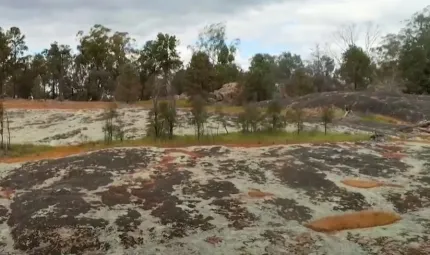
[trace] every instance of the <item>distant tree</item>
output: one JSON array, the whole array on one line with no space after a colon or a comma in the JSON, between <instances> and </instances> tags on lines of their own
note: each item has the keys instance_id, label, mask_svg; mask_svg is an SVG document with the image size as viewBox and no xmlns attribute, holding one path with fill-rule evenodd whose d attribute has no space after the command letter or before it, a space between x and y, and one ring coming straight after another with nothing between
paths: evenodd
<instances>
[{"instance_id":1,"label":"distant tree","mask_svg":"<svg viewBox=\"0 0 430 255\"><path fill-rule=\"evenodd\" d=\"M138 98L140 84L139 83L139 77L136 68L130 64L126 64L121 67L119 75L116 80L117 80L116 88L115 93L115 100L122 101L128 103L135 102Z\"/></svg>"},{"instance_id":2,"label":"distant tree","mask_svg":"<svg viewBox=\"0 0 430 255\"><path fill-rule=\"evenodd\" d=\"M351 45L343 54L343 61L340 69L341 77L348 83L352 83L354 86L354 90L360 89L364 89L370 84L372 76L372 65L370 57L358 46Z\"/></svg>"},{"instance_id":3,"label":"distant tree","mask_svg":"<svg viewBox=\"0 0 430 255\"><path fill-rule=\"evenodd\" d=\"M257 54L252 58L250 67L248 72L245 76L243 84L243 89L244 97L249 101L259 101L268 100L272 98L276 89L276 68L275 57L267 54Z\"/></svg>"},{"instance_id":4,"label":"distant tree","mask_svg":"<svg viewBox=\"0 0 430 255\"><path fill-rule=\"evenodd\" d=\"M195 97L193 96L198 96L206 100L207 100L209 93L215 89L216 76L215 69L213 65L210 61L209 57L206 53L202 52L195 52L192 57L189 66L186 71L185 76L185 90L188 96Z\"/></svg>"}]
</instances>

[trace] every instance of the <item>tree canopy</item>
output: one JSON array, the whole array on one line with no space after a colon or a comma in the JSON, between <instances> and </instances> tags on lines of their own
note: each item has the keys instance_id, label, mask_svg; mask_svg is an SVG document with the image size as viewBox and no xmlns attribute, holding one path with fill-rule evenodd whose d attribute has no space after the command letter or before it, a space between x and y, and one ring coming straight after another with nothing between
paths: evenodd
<instances>
[{"instance_id":1,"label":"tree canopy","mask_svg":"<svg viewBox=\"0 0 430 255\"><path fill-rule=\"evenodd\" d=\"M360 46L355 38L341 37L344 43L342 55L338 57L320 49L318 45L307 59L286 49L276 56L262 52L251 56L249 70L243 70L236 60L240 39L227 39L226 26L222 22L207 26L202 29L194 45L189 46L192 52L190 63L182 63L178 47L181 43L175 35L159 32L154 39L142 43L143 47L137 47L138 43L127 32L115 31L100 24L95 25L86 31L79 31L76 35L78 43L76 49L60 42L47 42L46 50L33 54L29 53L24 32L18 27L0 28L0 93L3 97L72 100L101 100L113 97L117 100L128 102L150 99L155 96L165 96L184 93L208 99L209 93L221 88L223 84L237 82L242 89L242 99L249 101L259 101L281 96L298 96L310 93L334 90L361 90L373 87L401 90L407 93L430 93L430 7L413 15L397 34L390 34L380 37L380 43L371 47L377 38L367 35L366 45Z\"/></svg>"}]
</instances>

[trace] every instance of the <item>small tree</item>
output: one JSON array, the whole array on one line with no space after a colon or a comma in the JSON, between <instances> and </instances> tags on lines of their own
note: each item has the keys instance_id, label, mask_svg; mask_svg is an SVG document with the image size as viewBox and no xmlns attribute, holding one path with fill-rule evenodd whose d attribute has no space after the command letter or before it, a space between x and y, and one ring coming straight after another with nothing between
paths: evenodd
<instances>
[{"instance_id":1,"label":"small tree","mask_svg":"<svg viewBox=\"0 0 430 255\"><path fill-rule=\"evenodd\" d=\"M5 109L3 102L2 100L0 103L0 128L1 142L0 147L6 154L10 147L10 133L9 120L7 112ZM4 132L7 131L7 133Z\"/></svg>"},{"instance_id":2,"label":"small tree","mask_svg":"<svg viewBox=\"0 0 430 255\"><path fill-rule=\"evenodd\" d=\"M163 134L165 125L160 113L160 107L159 103L155 103L157 104L154 104L152 109L149 111L147 119L146 135L152 137L156 139L160 138Z\"/></svg>"},{"instance_id":3,"label":"small tree","mask_svg":"<svg viewBox=\"0 0 430 255\"><path fill-rule=\"evenodd\" d=\"M285 119L283 115L282 117L282 107L281 103L277 100L272 100L269 104L266 111L266 115L270 124L268 128L272 131L276 131L284 127L285 127Z\"/></svg>"},{"instance_id":4,"label":"small tree","mask_svg":"<svg viewBox=\"0 0 430 255\"><path fill-rule=\"evenodd\" d=\"M290 120L295 123L297 132L298 135L302 131L303 127L304 111L302 109L298 108L294 109L291 109L287 111L286 115L286 119Z\"/></svg>"},{"instance_id":5,"label":"small tree","mask_svg":"<svg viewBox=\"0 0 430 255\"><path fill-rule=\"evenodd\" d=\"M196 135L199 141L204 132L204 126L207 121L208 117L207 111L206 108L206 102L202 97L197 95L192 98L191 103L191 111L192 115L191 124L195 126Z\"/></svg>"},{"instance_id":6,"label":"small tree","mask_svg":"<svg viewBox=\"0 0 430 255\"><path fill-rule=\"evenodd\" d=\"M334 109L331 107L324 107L322 113L321 112L321 117L322 123L323 121L325 136L327 133L327 125L333 121L334 117Z\"/></svg>"},{"instance_id":7,"label":"small tree","mask_svg":"<svg viewBox=\"0 0 430 255\"><path fill-rule=\"evenodd\" d=\"M113 122L117 115L116 104L110 104L108 108L106 109L104 113L105 123L102 129L104 133L104 140L106 144L108 144L112 143L113 140L115 127Z\"/></svg>"},{"instance_id":8,"label":"small tree","mask_svg":"<svg viewBox=\"0 0 430 255\"><path fill-rule=\"evenodd\" d=\"M173 139L174 127L175 129L176 124L176 120L177 114L176 110L175 105L167 102L162 101L164 102L160 102L159 106L160 116L162 120L163 126L164 124L163 130L167 131L169 139Z\"/></svg>"},{"instance_id":9,"label":"small tree","mask_svg":"<svg viewBox=\"0 0 430 255\"><path fill-rule=\"evenodd\" d=\"M123 142L124 140L125 135L125 131L124 128L125 124L123 120L118 113L117 115L116 113L115 123L113 126L113 132L115 139L120 141Z\"/></svg>"},{"instance_id":10,"label":"small tree","mask_svg":"<svg viewBox=\"0 0 430 255\"><path fill-rule=\"evenodd\" d=\"M217 116L217 120L222 126L225 130L227 135L229 133L227 127L228 125L226 117L227 117L223 109L220 105L217 105L215 112Z\"/></svg>"}]
</instances>

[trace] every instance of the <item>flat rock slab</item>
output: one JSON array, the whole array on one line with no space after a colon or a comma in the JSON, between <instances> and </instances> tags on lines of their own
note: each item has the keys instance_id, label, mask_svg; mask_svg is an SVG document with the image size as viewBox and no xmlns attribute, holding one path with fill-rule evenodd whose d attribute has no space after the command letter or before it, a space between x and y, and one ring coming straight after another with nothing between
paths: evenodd
<instances>
[{"instance_id":1,"label":"flat rock slab","mask_svg":"<svg viewBox=\"0 0 430 255\"><path fill-rule=\"evenodd\" d=\"M13 169L7 165L1 167L0 186L11 195L0 197L0 254L328 254L430 254L409 252L425 252L429 245L430 229L430 208L430 147L418 144L343 143L339 144L276 146L260 148L196 147L183 149L137 148L110 149L54 160L46 160L23 164ZM322 217L367 209L376 209L401 214L402 220L393 225L328 234L318 233L304 227L305 223ZM368 179L401 185L403 187L380 187L372 189L358 189L341 184L343 179ZM389 153L402 153L403 157L391 157Z\"/></svg>"}]
</instances>

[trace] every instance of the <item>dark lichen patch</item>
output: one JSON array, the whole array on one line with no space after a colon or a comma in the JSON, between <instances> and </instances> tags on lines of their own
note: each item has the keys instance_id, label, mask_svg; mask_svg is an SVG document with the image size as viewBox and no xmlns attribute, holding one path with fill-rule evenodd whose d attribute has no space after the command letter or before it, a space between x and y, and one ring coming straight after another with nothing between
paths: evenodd
<instances>
[{"instance_id":1,"label":"dark lichen patch","mask_svg":"<svg viewBox=\"0 0 430 255\"><path fill-rule=\"evenodd\" d=\"M266 201L265 204L270 204L276 206L276 210L279 216L280 216L286 220L292 220L300 222L298 223L309 221L312 217L312 210L307 207L299 205L295 200L284 198L277 198L275 199Z\"/></svg>"},{"instance_id":2,"label":"dark lichen patch","mask_svg":"<svg viewBox=\"0 0 430 255\"><path fill-rule=\"evenodd\" d=\"M321 172L308 164L295 164L287 163L282 168L275 170L275 173L282 182L294 189L303 190L310 198L314 203L325 202L330 202L336 204L333 208L333 210L345 211L350 210L358 211L366 209L371 206L367 202L362 194L354 192L350 192L343 188L338 187L336 184L326 178L326 174Z\"/></svg>"},{"instance_id":3,"label":"dark lichen patch","mask_svg":"<svg viewBox=\"0 0 430 255\"><path fill-rule=\"evenodd\" d=\"M82 188L89 190L95 190L102 186L108 185L112 180L112 174L108 172L104 169L70 169L63 178L63 179L59 181L54 185Z\"/></svg>"},{"instance_id":4,"label":"dark lichen patch","mask_svg":"<svg viewBox=\"0 0 430 255\"><path fill-rule=\"evenodd\" d=\"M266 162L259 162L258 167L254 168L249 166L249 161L243 160L238 160L229 159L225 160L219 161L219 166L218 171L223 174L227 175L231 175L232 177L237 176L246 176L253 182L260 184L266 183L267 179L265 173L266 169L270 169L273 165Z\"/></svg>"},{"instance_id":5,"label":"dark lichen patch","mask_svg":"<svg viewBox=\"0 0 430 255\"><path fill-rule=\"evenodd\" d=\"M215 147L198 149L194 151L203 157L217 157L227 155L231 153L231 151L229 148L220 146L213 146Z\"/></svg>"},{"instance_id":6,"label":"dark lichen patch","mask_svg":"<svg viewBox=\"0 0 430 255\"><path fill-rule=\"evenodd\" d=\"M185 186L182 190L183 194L188 195L194 195L200 198L206 199L227 197L233 194L238 194L239 190L235 186L234 184L228 181L221 181L209 180L207 184L202 184L195 182L190 185Z\"/></svg>"},{"instance_id":7,"label":"dark lichen patch","mask_svg":"<svg viewBox=\"0 0 430 255\"><path fill-rule=\"evenodd\" d=\"M9 210L5 207L2 205L0 205L0 224L1 224L6 221L8 216L9 216Z\"/></svg>"},{"instance_id":8,"label":"dark lichen patch","mask_svg":"<svg viewBox=\"0 0 430 255\"><path fill-rule=\"evenodd\" d=\"M99 249L102 243L98 241L97 230L106 226L107 222L103 219L97 219L81 217L76 217L80 214L84 214L94 207L83 200L82 195L77 190L55 189L48 189L44 190L37 190L17 195L10 207L12 211L7 223L12 229L11 233L15 243L15 248L25 251L35 251L41 248L56 253L64 252L69 253L75 250L78 252L82 249L87 250L92 247ZM57 231L60 228L68 229L71 234L66 237L61 236ZM77 240L82 237L86 238L82 240Z\"/></svg>"},{"instance_id":9,"label":"dark lichen patch","mask_svg":"<svg viewBox=\"0 0 430 255\"><path fill-rule=\"evenodd\" d=\"M155 217L159 218L161 224L170 226L163 232L164 238L170 239L176 237L183 237L187 235L189 231L197 229L206 230L213 228L213 225L209 222L214 218L210 217L205 217L193 208L186 209L177 206L185 203L171 193L175 191L174 186L182 184L186 186L190 177L191 173L186 171L163 171L154 176L154 184L153 185L137 189L132 189L131 194L140 199L136 205L145 210L151 210L151 215ZM187 202L193 204L193 203L189 201Z\"/></svg>"},{"instance_id":10,"label":"dark lichen patch","mask_svg":"<svg viewBox=\"0 0 430 255\"><path fill-rule=\"evenodd\" d=\"M243 203L236 199L216 199L210 204L218 207L212 210L216 213L222 215L228 219L230 223L229 222L228 226L240 230L246 227L252 226L254 222L258 219L255 215L249 212L243 205Z\"/></svg>"},{"instance_id":11,"label":"dark lichen patch","mask_svg":"<svg viewBox=\"0 0 430 255\"><path fill-rule=\"evenodd\" d=\"M290 155L299 160L307 164L309 163L309 158L320 160L319 165L321 167L321 171L328 171L332 172L333 168L329 166L344 165L352 169L358 169L359 173L367 176L376 177L389 178L394 177L400 173L405 173L408 169L408 165L397 159L389 159L370 154L360 154L353 148L346 149L333 145L327 145L312 149L302 147L289 151Z\"/></svg>"},{"instance_id":12,"label":"dark lichen patch","mask_svg":"<svg viewBox=\"0 0 430 255\"><path fill-rule=\"evenodd\" d=\"M386 195L386 199L391 202L399 213L404 213L416 211L422 208L430 207L430 188L419 188L418 190L412 191L407 191L403 193L390 193Z\"/></svg>"},{"instance_id":13,"label":"dark lichen patch","mask_svg":"<svg viewBox=\"0 0 430 255\"><path fill-rule=\"evenodd\" d=\"M160 218L160 223L164 225L169 225L170 227L163 232L163 237L169 239L187 236L189 231L197 229L204 231L206 231L216 227L209 222L214 218L210 216L206 217L201 214L196 210L192 209L191 210L183 209L177 206L178 202L173 200L169 200L162 203L162 204L151 212L151 215Z\"/></svg>"},{"instance_id":14,"label":"dark lichen patch","mask_svg":"<svg viewBox=\"0 0 430 255\"><path fill-rule=\"evenodd\" d=\"M130 235L129 232L133 232L137 230L138 226L140 225L142 221L141 218L141 214L137 211L132 209L128 209L127 214L121 216L117 218L115 222L118 227L118 231L120 232L119 237L123 246L127 249L128 248L143 244L143 237L139 236Z\"/></svg>"},{"instance_id":15,"label":"dark lichen patch","mask_svg":"<svg viewBox=\"0 0 430 255\"><path fill-rule=\"evenodd\" d=\"M4 177L0 182L0 186L4 187L8 187L15 190L18 189L29 189L34 186L39 185L43 183L47 180L56 176L56 169L51 169L48 164L44 164L44 162L40 162L38 163L29 163L25 164L11 172L8 176Z\"/></svg>"},{"instance_id":16,"label":"dark lichen patch","mask_svg":"<svg viewBox=\"0 0 430 255\"><path fill-rule=\"evenodd\" d=\"M79 135L83 129L77 129L65 133L57 134L53 136L44 138L38 141L41 142L47 142L55 140L61 140L66 139Z\"/></svg>"},{"instance_id":17,"label":"dark lichen patch","mask_svg":"<svg viewBox=\"0 0 430 255\"><path fill-rule=\"evenodd\" d=\"M127 232L136 230L139 225L142 221L140 218L141 218L141 214L137 211L132 209L128 209L127 213L124 215L118 217L115 222L118 226L118 230L123 232Z\"/></svg>"},{"instance_id":18,"label":"dark lichen patch","mask_svg":"<svg viewBox=\"0 0 430 255\"><path fill-rule=\"evenodd\" d=\"M102 203L108 206L113 206L123 204L129 204L131 201L131 196L129 192L128 191L126 186L112 186L108 188L108 190L99 193L97 194L101 196L101 199Z\"/></svg>"}]
</instances>

